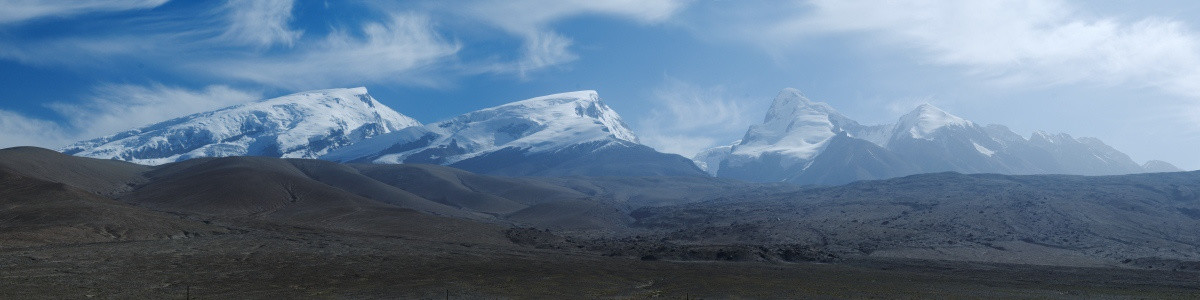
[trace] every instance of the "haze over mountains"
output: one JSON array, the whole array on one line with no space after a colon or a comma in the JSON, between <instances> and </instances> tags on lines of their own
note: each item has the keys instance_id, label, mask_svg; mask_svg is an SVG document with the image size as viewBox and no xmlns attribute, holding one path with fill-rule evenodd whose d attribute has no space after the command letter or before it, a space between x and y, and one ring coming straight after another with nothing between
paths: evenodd
<instances>
[{"instance_id":1,"label":"haze over mountains","mask_svg":"<svg viewBox=\"0 0 1200 300\"><path fill-rule=\"evenodd\" d=\"M930 105L921 105L892 124L863 125L843 115L829 105L807 99L797 89L783 89L775 99L762 124L750 126L742 140L730 145L703 151L691 160L676 155L661 153L642 144L614 110L603 103L596 91L580 91L538 97L471 112L440 122L424 125L377 102L362 88L310 91L188 116L92 140L75 143L62 149L63 153L157 165L199 157L258 156L289 158L314 158L342 162L442 164L484 174L522 176L707 176L762 182L834 185L860 180L883 179L915 174L951 171L963 173L1108 175L1133 173L1179 171L1171 164L1155 160L1142 165L1097 139L1036 132L1026 139L1001 125L981 126Z\"/></svg>"},{"instance_id":2,"label":"haze over mountains","mask_svg":"<svg viewBox=\"0 0 1200 300\"><path fill-rule=\"evenodd\" d=\"M858 180L882 179L914 174L951 171L963 173L1107 175L1180 170L1167 162L1153 161L1143 166L1136 163L1123 153L1094 138L1075 138L1065 133L1051 134L1039 131L1026 138L1013 132L1003 125L979 125L925 103L899 119L896 123L870 126L863 125L841 114L825 103L811 101L794 89L784 89L775 99L762 124L751 126L743 139L729 146L717 147L702 152L693 159L714 176L754 181L772 182L783 181L804 184L843 184Z\"/></svg>"}]
</instances>

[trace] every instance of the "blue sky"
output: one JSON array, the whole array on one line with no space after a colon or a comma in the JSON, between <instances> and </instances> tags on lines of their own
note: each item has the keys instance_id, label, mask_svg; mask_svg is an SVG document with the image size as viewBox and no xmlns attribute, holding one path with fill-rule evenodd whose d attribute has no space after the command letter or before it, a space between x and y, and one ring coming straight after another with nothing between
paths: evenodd
<instances>
[{"instance_id":1,"label":"blue sky","mask_svg":"<svg viewBox=\"0 0 1200 300\"><path fill-rule=\"evenodd\" d=\"M846 115L867 124L888 123L925 101L977 123L1001 123L1026 136L1035 130L1097 137L1138 160L1163 159L1190 170L1200 168L1200 64L1200 2L1110 1L632 1L214 1L46 1L0 0L0 146L33 145L51 148L205 110L313 89L366 86L378 100L423 122L433 122L465 112L541 95L584 89L596 89L649 146L684 155L739 139L749 125L759 122L775 93L786 87L798 88L813 100L827 102Z\"/></svg>"}]
</instances>

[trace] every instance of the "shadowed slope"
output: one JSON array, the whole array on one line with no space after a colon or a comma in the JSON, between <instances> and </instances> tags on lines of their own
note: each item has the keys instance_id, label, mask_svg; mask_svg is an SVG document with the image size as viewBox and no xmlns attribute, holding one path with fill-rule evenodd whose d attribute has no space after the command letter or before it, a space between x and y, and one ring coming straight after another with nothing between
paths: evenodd
<instances>
[{"instance_id":1,"label":"shadowed slope","mask_svg":"<svg viewBox=\"0 0 1200 300\"><path fill-rule=\"evenodd\" d=\"M51 150L33 147L15 147L0 150L0 166L18 174L47 181L63 183L83 190L99 194L112 195L129 190L131 186L145 181L141 174L148 171L150 167L119 161L76 157L59 153Z\"/></svg>"},{"instance_id":2,"label":"shadowed slope","mask_svg":"<svg viewBox=\"0 0 1200 300\"><path fill-rule=\"evenodd\" d=\"M101 242L176 238L225 232L223 228L212 226L163 213L150 211L106 198L65 184L38 179L17 174L0 166L0 247L16 247L48 244Z\"/></svg>"},{"instance_id":3,"label":"shadowed slope","mask_svg":"<svg viewBox=\"0 0 1200 300\"><path fill-rule=\"evenodd\" d=\"M368 176L380 181L448 205L491 214L502 219L524 225L563 229L600 229L611 230L624 227L631 220L611 202L579 193L575 190L528 178L512 178L481 175L453 168L435 165L374 165L353 165Z\"/></svg>"},{"instance_id":4,"label":"shadowed slope","mask_svg":"<svg viewBox=\"0 0 1200 300\"><path fill-rule=\"evenodd\" d=\"M788 182L803 184L839 185L861 180L868 180L882 178L892 178L909 174L917 173L918 167L907 162L883 148L864 140L851 138L844 133L840 133L830 139L825 150L814 158L810 165L793 177L787 179Z\"/></svg>"},{"instance_id":5,"label":"shadowed slope","mask_svg":"<svg viewBox=\"0 0 1200 300\"><path fill-rule=\"evenodd\" d=\"M345 230L431 239L497 243L505 243L498 227L465 220L434 216L367 198L313 179L287 160L261 157L230 157L232 158L200 159L166 165L146 174L150 181L121 199L157 210L205 216L277 223L303 227Z\"/></svg>"},{"instance_id":6,"label":"shadowed slope","mask_svg":"<svg viewBox=\"0 0 1200 300\"><path fill-rule=\"evenodd\" d=\"M317 160L288 160L287 162L300 170L309 178L339 189L373 200L415 210L438 215L475 219L485 219L491 216L429 200L399 187L386 184L365 175L353 167L332 162Z\"/></svg>"}]
</instances>

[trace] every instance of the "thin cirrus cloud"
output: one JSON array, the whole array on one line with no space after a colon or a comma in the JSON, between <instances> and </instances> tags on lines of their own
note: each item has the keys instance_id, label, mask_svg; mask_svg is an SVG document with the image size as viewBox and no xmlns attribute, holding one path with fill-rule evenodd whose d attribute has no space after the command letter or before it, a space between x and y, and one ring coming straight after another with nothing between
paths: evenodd
<instances>
[{"instance_id":1,"label":"thin cirrus cloud","mask_svg":"<svg viewBox=\"0 0 1200 300\"><path fill-rule=\"evenodd\" d=\"M46 147L58 145L60 146L70 141L70 137L59 124L51 121L31 118L19 113L5 110L0 110L0 148L34 145Z\"/></svg>"},{"instance_id":2,"label":"thin cirrus cloud","mask_svg":"<svg viewBox=\"0 0 1200 300\"><path fill-rule=\"evenodd\" d=\"M1054 1L999 1L899 2L815 1L815 16L796 24L782 24L779 30L818 28L832 32L871 32L892 43L910 46L928 54L928 60L938 64L963 67L971 74L985 78L1003 88L1021 87L1034 88L1077 83L1115 88L1149 89L1188 99L1182 102L1168 99L1142 99L1179 113L1168 113L1159 118L1139 119L1140 124L1158 124L1164 122L1179 124L1178 138L1195 140L1194 133L1200 131L1200 65L1200 34L1181 21L1155 17L1129 20L1086 17L1069 3Z\"/></svg>"},{"instance_id":3,"label":"thin cirrus cloud","mask_svg":"<svg viewBox=\"0 0 1200 300\"><path fill-rule=\"evenodd\" d=\"M438 72L432 65L453 61L460 47L456 42L441 38L427 15L416 13L398 13L386 15L381 21L365 21L357 27L334 28L327 36L302 39L302 32L288 27L292 1L231 1L216 11L224 14L228 21L223 25L205 20L167 20L149 24L139 23L139 27L152 29L118 28L106 35L79 34L6 43L0 43L0 58L6 58L28 64L99 70L116 68L115 64L135 62L140 64L158 66L179 74L206 75L219 81L253 83L292 90L328 87L338 85L386 82L437 86ZM285 46L270 49L274 45Z\"/></svg>"},{"instance_id":4,"label":"thin cirrus cloud","mask_svg":"<svg viewBox=\"0 0 1200 300\"><path fill-rule=\"evenodd\" d=\"M4 7L0 12L0 25L15 23L46 17L68 17L83 14L98 12L106 12L156 8L169 0L112 0L102 1L80 0L47 1L29 0L0 0L0 7Z\"/></svg>"},{"instance_id":5,"label":"thin cirrus cloud","mask_svg":"<svg viewBox=\"0 0 1200 300\"><path fill-rule=\"evenodd\" d=\"M227 16L229 25L220 38L259 47L267 47L277 44L290 46L301 37L302 31L292 29L289 24L293 17L292 12L294 5L292 0L233 0L226 3L222 8L228 11Z\"/></svg>"},{"instance_id":6,"label":"thin cirrus cloud","mask_svg":"<svg viewBox=\"0 0 1200 300\"><path fill-rule=\"evenodd\" d=\"M278 88L297 89L368 83L402 83L420 85L441 85L457 71L519 74L523 78L532 71L569 63L579 57L570 50L575 41L550 29L552 23L570 17L589 14L611 15L647 24L664 22L685 6L685 1L485 1L465 2L449 12L427 7L418 8L378 5L384 10L361 16L358 25L336 25L326 36L312 36L292 27L294 2L289 0L271 0L255 1L231 0L200 16L176 16L181 12L159 11L157 16L109 26L104 32L75 32L46 37L32 37L0 43L0 57L36 65L49 65L72 68L110 69L123 60L148 65L161 66L179 74L201 74L220 79L262 84ZM474 59L462 60L458 55L462 43L442 36L433 18L457 16L507 32L523 41L517 60L499 63Z\"/></svg>"},{"instance_id":7,"label":"thin cirrus cloud","mask_svg":"<svg viewBox=\"0 0 1200 300\"><path fill-rule=\"evenodd\" d=\"M909 48L924 54L926 62L964 68L968 74L981 77L1003 87L1034 87L1078 83L1147 87L1186 97L1200 97L1200 87L1195 84L1200 78L1200 35L1181 22L1163 18L1146 18L1130 21L1089 16L1068 2L1051 0L909 1L814 0L793 7L793 14L765 22L748 22L739 33L773 49L801 42L819 35L859 33L887 45Z\"/></svg>"},{"instance_id":8,"label":"thin cirrus cloud","mask_svg":"<svg viewBox=\"0 0 1200 300\"><path fill-rule=\"evenodd\" d=\"M357 34L349 30L337 30L319 41L296 46L292 50L270 56L251 54L235 57L193 62L185 67L225 78L234 78L268 85L295 89L316 88L338 84L373 82L397 82L428 85L438 85L433 79L437 74L433 66L450 60L455 57L460 48L459 44L441 37L433 28L429 16L418 14L393 14L384 22L372 22L364 24Z\"/></svg>"},{"instance_id":9,"label":"thin cirrus cloud","mask_svg":"<svg viewBox=\"0 0 1200 300\"><path fill-rule=\"evenodd\" d=\"M591 14L615 16L646 24L660 23L668 20L688 5L690 1L678 0L646 1L630 0L595 1L581 0L567 0L557 1L535 0L503 1L486 0L470 2L465 9L457 9L451 13L462 14L499 28L524 40L521 59L513 63L494 66L491 71L498 72L513 72L524 78L529 72L574 61L578 56L569 50L574 41L550 29L552 23L574 16Z\"/></svg>"}]
</instances>

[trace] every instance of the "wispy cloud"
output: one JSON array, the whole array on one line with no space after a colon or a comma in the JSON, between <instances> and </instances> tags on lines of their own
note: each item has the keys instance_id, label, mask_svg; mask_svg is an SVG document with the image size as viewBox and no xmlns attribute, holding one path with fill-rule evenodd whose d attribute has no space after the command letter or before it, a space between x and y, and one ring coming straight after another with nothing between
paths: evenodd
<instances>
[{"instance_id":1,"label":"wispy cloud","mask_svg":"<svg viewBox=\"0 0 1200 300\"><path fill-rule=\"evenodd\" d=\"M1119 20L1091 18L1084 16L1068 3L1056 1L891 1L882 3L875 1L821 1L812 2L815 10L811 17L796 21L782 23L773 28L775 32L802 34L813 31L874 33L887 42L915 48L929 55L928 60L934 63L965 67L977 74L990 77L1006 85L1037 85L1088 82L1116 85L1128 84L1149 86L1192 97L1200 97L1194 79L1200 78L1200 36L1178 21L1154 18L1125 22Z\"/></svg>"},{"instance_id":2,"label":"wispy cloud","mask_svg":"<svg viewBox=\"0 0 1200 300\"><path fill-rule=\"evenodd\" d=\"M56 148L75 141L99 137L181 116L253 101L261 98L261 94L218 85L196 90L155 84L148 86L126 85L103 85L96 88L86 100L77 102L54 102L45 104L62 117L63 122L31 118L15 112L0 110L0 147L27 145Z\"/></svg>"},{"instance_id":3,"label":"wispy cloud","mask_svg":"<svg viewBox=\"0 0 1200 300\"><path fill-rule=\"evenodd\" d=\"M316 88L342 84L360 84L368 82L397 82L436 85L432 80L437 74L431 66L454 58L460 47L457 43L443 38L434 30L428 16L417 14L396 14L384 23L367 23L355 32L344 30L335 31L318 43L300 46L291 51L267 57L252 55L206 61L198 61L185 66L221 77L241 79L273 86L297 89Z\"/></svg>"},{"instance_id":4,"label":"wispy cloud","mask_svg":"<svg viewBox=\"0 0 1200 300\"><path fill-rule=\"evenodd\" d=\"M230 0L223 8L228 11L227 16L229 24L226 30L220 37L237 42L260 47L268 47L277 43L290 46L302 36L301 31L291 29L288 24L292 18L292 11L294 4L292 0Z\"/></svg>"},{"instance_id":5,"label":"wispy cloud","mask_svg":"<svg viewBox=\"0 0 1200 300\"><path fill-rule=\"evenodd\" d=\"M5 148L17 146L33 146L52 147L64 145L71 141L69 136L64 132L64 128L55 122L26 117L27 116L15 112L0 110L0 148Z\"/></svg>"},{"instance_id":6,"label":"wispy cloud","mask_svg":"<svg viewBox=\"0 0 1200 300\"><path fill-rule=\"evenodd\" d=\"M217 28L180 26L178 19L145 25L151 32L119 31L112 35L79 35L0 44L0 56L27 64L103 70L117 64L133 62L161 67L169 71L192 76L206 76L222 81L260 84L292 90L322 88L338 85L360 85L368 83L400 83L420 85L441 85L439 76L448 71L432 66L454 61L460 48L457 42L443 38L436 30L428 15L417 13L399 13L388 15L380 21L365 21L359 25L335 29L325 36L301 40L301 33L287 26L291 8L291 1L231 1L219 10L230 18L226 27ZM286 45L290 47L269 49L271 45Z\"/></svg>"},{"instance_id":7,"label":"wispy cloud","mask_svg":"<svg viewBox=\"0 0 1200 300\"><path fill-rule=\"evenodd\" d=\"M630 0L597 1L579 0L508 0L485 0L472 2L466 9L456 12L492 25L522 38L524 42L522 57L519 61L507 66L496 67L495 71L514 72L524 77L528 72L573 61L578 57L568 49L574 43L571 39L555 32L550 28L553 23L570 17L590 14L607 15L630 19L645 24L652 24L666 21L687 5L689 1L677 0L646 1Z\"/></svg>"},{"instance_id":8,"label":"wispy cloud","mask_svg":"<svg viewBox=\"0 0 1200 300\"><path fill-rule=\"evenodd\" d=\"M1182 22L1164 18L1120 19L1096 17L1082 12L1070 2L1054 0L923 1L814 0L780 5L775 10L763 10L761 6L755 13L737 14L724 29L711 30L728 38L748 39L779 55L792 47L820 36L854 34L876 42L870 46L914 50L923 55L920 59L928 63L962 68L968 74L1003 87L1041 87L1076 83L1146 87L1188 97L1200 97L1200 47L1200 35ZM707 24L696 31L701 34L717 24Z\"/></svg>"},{"instance_id":9,"label":"wispy cloud","mask_svg":"<svg viewBox=\"0 0 1200 300\"><path fill-rule=\"evenodd\" d=\"M740 99L730 96L722 86L708 87L699 86L668 77L655 91L649 114L635 122L641 142L662 152L679 154L688 157L713 146L728 144L740 137L750 125L761 118L752 114L746 103L752 103L747 99Z\"/></svg>"},{"instance_id":10,"label":"wispy cloud","mask_svg":"<svg viewBox=\"0 0 1200 300\"><path fill-rule=\"evenodd\" d=\"M0 0L0 25L15 23L46 17L66 17L89 13L156 8L169 0L117 0L99 1L77 0L55 1L20 0Z\"/></svg>"},{"instance_id":11,"label":"wispy cloud","mask_svg":"<svg viewBox=\"0 0 1200 300\"><path fill-rule=\"evenodd\" d=\"M60 68L72 70L99 71L130 67L131 62L135 64L168 67L176 66L186 61L203 59L221 46L203 43L186 36L191 34L155 33L142 36L120 33L116 35L77 35L20 41L4 41L0 37L0 59L7 59L29 65Z\"/></svg>"},{"instance_id":12,"label":"wispy cloud","mask_svg":"<svg viewBox=\"0 0 1200 300\"><path fill-rule=\"evenodd\" d=\"M572 40L553 32L537 32L525 38L526 40L523 50L523 56L514 69L520 76L525 77L527 72L570 62L576 60L577 56L569 50Z\"/></svg>"},{"instance_id":13,"label":"wispy cloud","mask_svg":"<svg viewBox=\"0 0 1200 300\"><path fill-rule=\"evenodd\" d=\"M665 22L688 3L681 0L649 1L586 1L582 0L552 1L532 0L510 1L479 0L453 5L416 5L392 3L375 5L376 10L352 19L350 23L331 24L332 30L326 35L309 34L290 25L295 4L292 0L229 0L195 16L180 16L178 11L164 11L115 24L103 31L60 32L49 36L8 37L19 40L0 41L0 57L28 64L96 70L114 69L119 65L132 63L157 66L179 74L210 76L216 80L260 84L289 89L323 88L332 85L356 85L368 83L396 83L422 85L448 85L446 77L483 73L516 74L523 79L530 72L568 63L579 57L571 50L576 41L553 30L554 22L581 15L606 15L646 24ZM497 62L495 56L464 61L458 56L463 44L442 34L432 17L436 16L462 19L469 23L497 29L521 41L521 48L508 50L517 53L517 60Z\"/></svg>"}]
</instances>

